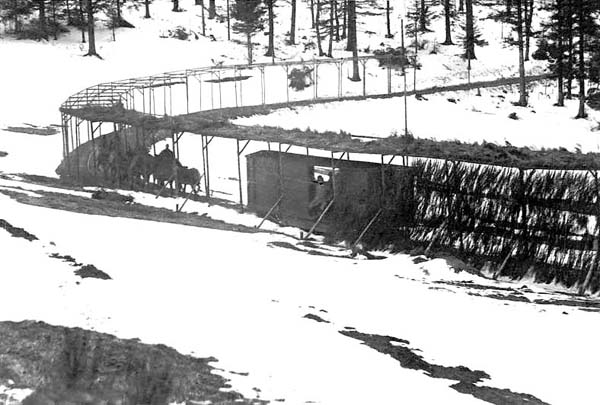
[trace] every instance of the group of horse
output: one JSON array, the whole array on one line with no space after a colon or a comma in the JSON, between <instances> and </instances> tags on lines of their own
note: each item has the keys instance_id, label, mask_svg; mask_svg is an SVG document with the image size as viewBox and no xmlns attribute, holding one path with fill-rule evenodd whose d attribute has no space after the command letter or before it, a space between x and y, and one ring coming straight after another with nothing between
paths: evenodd
<instances>
[{"instance_id":1,"label":"group of horse","mask_svg":"<svg viewBox=\"0 0 600 405\"><path fill-rule=\"evenodd\" d=\"M197 194L200 188L201 176L197 169L184 166L176 159L171 151L167 149L157 155L150 154L147 150L143 148L124 151L120 148L107 148L102 146L96 146L88 158L87 166L88 170L104 182L120 187L127 186L135 190L141 188L145 190L152 185L164 188L168 186L173 190L185 193L188 185L191 187L191 191Z\"/></svg>"}]
</instances>

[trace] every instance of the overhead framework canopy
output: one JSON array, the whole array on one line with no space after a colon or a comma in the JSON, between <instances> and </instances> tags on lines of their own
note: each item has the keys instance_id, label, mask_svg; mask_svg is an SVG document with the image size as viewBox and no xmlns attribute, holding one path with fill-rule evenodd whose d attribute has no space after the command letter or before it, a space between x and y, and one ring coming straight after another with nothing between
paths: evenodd
<instances>
[{"instance_id":1,"label":"overhead framework canopy","mask_svg":"<svg viewBox=\"0 0 600 405\"><path fill-rule=\"evenodd\" d=\"M62 108L62 112L93 122L113 122L153 130L165 130L227 138L278 143L337 152L385 155L397 155L421 158L429 158L526 169L567 170L600 170L600 153L574 153L563 148L534 150L526 147L504 146L486 142L480 143L466 143L458 141L441 141L403 136L393 136L366 140L362 137L342 132L319 132L311 130L292 129L264 126L244 126L232 124L229 119L239 116L259 114L266 114L279 106L277 105L222 109L175 116L158 117L127 109L119 105L111 107L90 106L74 109Z\"/></svg>"}]
</instances>

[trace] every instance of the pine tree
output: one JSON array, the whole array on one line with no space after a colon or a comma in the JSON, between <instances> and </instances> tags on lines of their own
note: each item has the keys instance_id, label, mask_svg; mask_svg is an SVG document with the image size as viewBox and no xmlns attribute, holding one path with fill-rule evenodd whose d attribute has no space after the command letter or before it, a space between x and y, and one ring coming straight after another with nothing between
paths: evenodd
<instances>
[{"instance_id":1,"label":"pine tree","mask_svg":"<svg viewBox=\"0 0 600 405\"><path fill-rule=\"evenodd\" d=\"M88 51L84 56L93 56L97 57L101 59L101 56L97 53L96 49L95 38L95 28L94 23L95 25L94 17L95 7L94 0L85 0L87 16L88 26L87 25L88 31Z\"/></svg>"},{"instance_id":2,"label":"pine tree","mask_svg":"<svg viewBox=\"0 0 600 405\"><path fill-rule=\"evenodd\" d=\"M235 21L232 28L237 32L245 35L247 40L248 62L251 65L253 61L252 42L252 35L257 31L263 29L263 20L264 10L261 6L262 0L236 0L233 5L232 9L231 16Z\"/></svg>"},{"instance_id":3,"label":"pine tree","mask_svg":"<svg viewBox=\"0 0 600 405\"><path fill-rule=\"evenodd\" d=\"M208 8L209 14L208 19L214 19L216 16L216 0L209 0L209 10Z\"/></svg>"},{"instance_id":4,"label":"pine tree","mask_svg":"<svg viewBox=\"0 0 600 405\"><path fill-rule=\"evenodd\" d=\"M297 7L296 0L291 0L291 15L290 32L289 43L294 46L295 42L296 22L296 15Z\"/></svg>"},{"instance_id":5,"label":"pine tree","mask_svg":"<svg viewBox=\"0 0 600 405\"><path fill-rule=\"evenodd\" d=\"M430 30L428 27L435 16L430 7L428 3L424 0L412 0L409 7L407 11L407 19L410 21L415 21L416 26L419 32L429 32Z\"/></svg>"},{"instance_id":6,"label":"pine tree","mask_svg":"<svg viewBox=\"0 0 600 405\"><path fill-rule=\"evenodd\" d=\"M520 106L526 106L528 102L527 99L527 91L525 83L524 53L523 30L523 10L522 3L528 0L516 0L517 10L517 26L516 26L518 38L519 72L519 100L517 104Z\"/></svg>"},{"instance_id":7,"label":"pine tree","mask_svg":"<svg viewBox=\"0 0 600 405\"><path fill-rule=\"evenodd\" d=\"M385 37L388 38L393 38L393 36L391 32L390 15L391 10L390 5L390 1L388 0L386 2L386 23L387 33ZM445 0L448 1L450 0Z\"/></svg>"},{"instance_id":8,"label":"pine tree","mask_svg":"<svg viewBox=\"0 0 600 405\"><path fill-rule=\"evenodd\" d=\"M577 76L579 87L579 106L576 118L584 118L588 116L585 110L586 94L585 80L587 75L587 57L589 53L590 46L600 33L600 27L598 21L600 6L596 0L576 0L575 4L577 41L577 58L578 62L577 69Z\"/></svg>"},{"instance_id":9,"label":"pine tree","mask_svg":"<svg viewBox=\"0 0 600 405\"><path fill-rule=\"evenodd\" d=\"M473 0L466 0L466 13L465 36L465 57L469 60L476 59L475 50L475 34L473 10Z\"/></svg>"},{"instance_id":10,"label":"pine tree","mask_svg":"<svg viewBox=\"0 0 600 405\"><path fill-rule=\"evenodd\" d=\"M145 10L145 14L144 18L148 19L151 18L150 11L150 0L144 0Z\"/></svg>"},{"instance_id":11,"label":"pine tree","mask_svg":"<svg viewBox=\"0 0 600 405\"><path fill-rule=\"evenodd\" d=\"M444 7L445 29L445 41L441 44L444 45L453 45L453 42L451 36L451 22L452 12L451 7L450 0L444 0Z\"/></svg>"},{"instance_id":12,"label":"pine tree","mask_svg":"<svg viewBox=\"0 0 600 405\"><path fill-rule=\"evenodd\" d=\"M274 22L275 18L274 11L274 6L275 0L265 0L266 5L268 10L268 21L269 27L268 44L268 48L265 56L269 56L273 57L275 56L274 43Z\"/></svg>"},{"instance_id":13,"label":"pine tree","mask_svg":"<svg viewBox=\"0 0 600 405\"><path fill-rule=\"evenodd\" d=\"M555 0L546 9L550 14L550 20L542 24L542 28L547 34L543 40L539 40L537 49L532 56L535 59L549 61L548 68L556 75L558 92L556 106L564 106L564 81L567 68L567 49L568 39L566 34L567 28L566 26L567 22L566 14L567 10L566 4L566 0Z\"/></svg>"},{"instance_id":14,"label":"pine tree","mask_svg":"<svg viewBox=\"0 0 600 405\"><path fill-rule=\"evenodd\" d=\"M357 29L357 21L356 4L356 0L348 0L347 4L348 10L348 33L349 31L348 40L349 46L352 50L353 62L353 74L350 80L355 81L360 81L358 61Z\"/></svg>"}]
</instances>

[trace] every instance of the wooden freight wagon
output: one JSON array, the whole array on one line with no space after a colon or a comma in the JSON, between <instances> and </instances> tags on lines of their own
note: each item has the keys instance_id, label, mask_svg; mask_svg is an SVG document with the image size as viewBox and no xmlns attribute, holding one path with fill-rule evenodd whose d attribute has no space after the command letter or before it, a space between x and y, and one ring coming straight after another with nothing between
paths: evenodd
<instances>
[{"instance_id":1,"label":"wooden freight wagon","mask_svg":"<svg viewBox=\"0 0 600 405\"><path fill-rule=\"evenodd\" d=\"M348 160L342 160L273 151L260 151L247 156L248 209L263 217L274 207L271 216L284 224L309 229L316 223L320 215L327 207L333 198L333 202L317 226L316 231L346 239L354 237L360 233L373 217L379 213L386 220L384 226L398 227L410 224L414 211L414 173L412 167L384 165L374 163Z\"/></svg>"}]
</instances>

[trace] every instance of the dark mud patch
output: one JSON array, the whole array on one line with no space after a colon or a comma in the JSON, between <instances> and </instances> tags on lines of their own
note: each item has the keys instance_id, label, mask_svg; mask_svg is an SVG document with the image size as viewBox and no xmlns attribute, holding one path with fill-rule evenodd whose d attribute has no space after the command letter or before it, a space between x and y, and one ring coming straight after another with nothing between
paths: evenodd
<instances>
[{"instance_id":1,"label":"dark mud patch","mask_svg":"<svg viewBox=\"0 0 600 405\"><path fill-rule=\"evenodd\" d=\"M36 135L45 136L54 135L58 133L57 129L53 127L40 127L31 125L26 127L18 127L10 126L4 129L6 131L18 133L22 133Z\"/></svg>"},{"instance_id":2,"label":"dark mud patch","mask_svg":"<svg viewBox=\"0 0 600 405\"><path fill-rule=\"evenodd\" d=\"M532 302L537 304L544 305L554 305L575 307L579 307L581 309L592 310L600 310L600 300L595 300L561 299L547 299L549 300L541 299L537 299Z\"/></svg>"},{"instance_id":3,"label":"dark mud patch","mask_svg":"<svg viewBox=\"0 0 600 405\"><path fill-rule=\"evenodd\" d=\"M92 193L91 198L98 200L106 200L121 203L132 203L135 199L131 196L127 196L120 194L116 192L111 192L101 189Z\"/></svg>"},{"instance_id":4,"label":"dark mud patch","mask_svg":"<svg viewBox=\"0 0 600 405\"><path fill-rule=\"evenodd\" d=\"M22 228L15 227L5 220L0 218L0 228L4 229L14 237L18 238L22 238L30 241L39 240L36 236L28 232Z\"/></svg>"},{"instance_id":5,"label":"dark mud patch","mask_svg":"<svg viewBox=\"0 0 600 405\"><path fill-rule=\"evenodd\" d=\"M81 266L81 263L78 263L75 258L69 255L61 255L57 253L53 253L49 255L49 257L61 260L65 262L69 263L74 266Z\"/></svg>"},{"instance_id":6,"label":"dark mud patch","mask_svg":"<svg viewBox=\"0 0 600 405\"><path fill-rule=\"evenodd\" d=\"M487 291L492 290L513 292L518 290L513 289L515 288L486 285L477 284L471 281L450 281L438 280L433 283L439 284L443 284L461 287L477 290L485 290Z\"/></svg>"},{"instance_id":7,"label":"dark mud patch","mask_svg":"<svg viewBox=\"0 0 600 405\"><path fill-rule=\"evenodd\" d=\"M1 151L0 152L0 157L5 157L9 154L7 152Z\"/></svg>"},{"instance_id":8,"label":"dark mud patch","mask_svg":"<svg viewBox=\"0 0 600 405\"><path fill-rule=\"evenodd\" d=\"M23 401L23 405L58 404L119 404L124 405L182 403L224 403L257 404L262 402L244 398L240 393L222 390L231 388L226 379L212 372L214 368L209 365L216 358L197 358L186 356L167 346L142 344L137 340L124 340L111 335L81 329L53 326L40 322L25 321L21 322L0 322L0 384L29 388L35 391L31 396Z\"/></svg>"},{"instance_id":9,"label":"dark mud patch","mask_svg":"<svg viewBox=\"0 0 600 405\"><path fill-rule=\"evenodd\" d=\"M305 252L304 250L288 242L280 241L274 241L268 243L268 246L272 246L277 247L289 249L301 252Z\"/></svg>"},{"instance_id":10,"label":"dark mud patch","mask_svg":"<svg viewBox=\"0 0 600 405\"><path fill-rule=\"evenodd\" d=\"M269 242L268 246L278 247L292 250L309 254L310 255L330 257L339 258L351 258L351 255L339 255L333 254L323 250L311 249L303 249L295 245L288 242L280 241L275 241L273 242ZM308 246L301 242L297 244L299 245ZM318 245L312 244L310 245L314 246L318 248Z\"/></svg>"},{"instance_id":11,"label":"dark mud patch","mask_svg":"<svg viewBox=\"0 0 600 405\"><path fill-rule=\"evenodd\" d=\"M102 271L98 269L93 265L88 264L83 266L78 270L73 273L78 276L84 279L87 278L92 278L104 280L110 280L112 279L109 275Z\"/></svg>"},{"instance_id":12,"label":"dark mud patch","mask_svg":"<svg viewBox=\"0 0 600 405\"><path fill-rule=\"evenodd\" d=\"M420 264L428 261L430 260L422 256L417 256L412 259L413 263L418 264Z\"/></svg>"},{"instance_id":13,"label":"dark mud patch","mask_svg":"<svg viewBox=\"0 0 600 405\"><path fill-rule=\"evenodd\" d=\"M531 300L524 296L518 293L502 294L495 293L489 294L480 294L472 292L468 292L469 295L474 296L489 298L506 301L520 302L531 303Z\"/></svg>"},{"instance_id":14,"label":"dark mud patch","mask_svg":"<svg viewBox=\"0 0 600 405\"><path fill-rule=\"evenodd\" d=\"M214 229L247 233L273 233L242 225L228 223L224 221L216 220L206 216L177 212L167 209L151 207L135 203L127 204L124 210L124 203L107 200L98 200L67 194L39 191L35 191L42 197L33 197L8 190L0 190L0 191L21 203L37 206L93 215L98 215L146 220L170 223Z\"/></svg>"},{"instance_id":15,"label":"dark mud patch","mask_svg":"<svg viewBox=\"0 0 600 405\"><path fill-rule=\"evenodd\" d=\"M454 366L450 367L429 363L408 347L409 341L393 337L363 333L347 328L338 332L344 335L361 341L367 346L379 352L390 356L399 362L402 367L414 370L423 370L428 377L453 380L458 382L450 387L461 393L469 394L481 400L498 405L520 405L524 404L537 405L549 405L532 395L521 393L515 393L508 389L501 389L492 387L475 385L490 377L486 372L479 370L472 370L464 366Z\"/></svg>"},{"instance_id":16,"label":"dark mud patch","mask_svg":"<svg viewBox=\"0 0 600 405\"><path fill-rule=\"evenodd\" d=\"M317 315L310 313L307 314L302 317L304 318L314 320L314 321L322 323L331 323Z\"/></svg>"}]
</instances>

